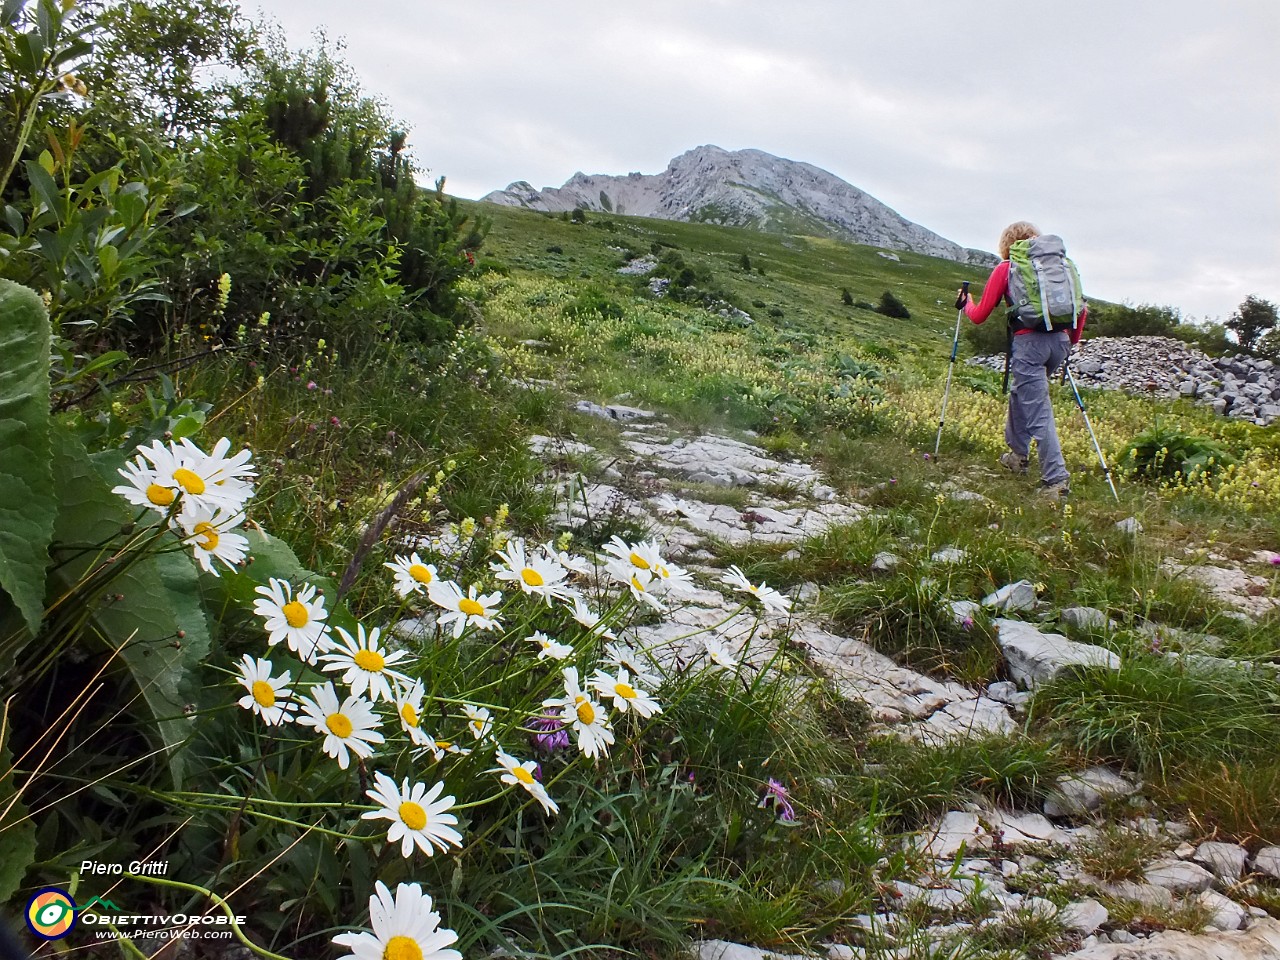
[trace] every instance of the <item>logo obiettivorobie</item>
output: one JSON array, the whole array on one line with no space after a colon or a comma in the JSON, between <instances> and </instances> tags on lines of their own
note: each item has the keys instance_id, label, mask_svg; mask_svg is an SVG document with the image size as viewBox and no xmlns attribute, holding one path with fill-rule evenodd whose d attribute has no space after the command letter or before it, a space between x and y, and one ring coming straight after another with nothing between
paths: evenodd
<instances>
[{"instance_id":1,"label":"logo obiettivorobie","mask_svg":"<svg viewBox=\"0 0 1280 960\"><path fill-rule=\"evenodd\" d=\"M35 935L46 940L56 940L65 937L75 925L77 906L73 898L61 888L47 887L36 892L28 903L25 915L27 925Z\"/></svg>"}]
</instances>

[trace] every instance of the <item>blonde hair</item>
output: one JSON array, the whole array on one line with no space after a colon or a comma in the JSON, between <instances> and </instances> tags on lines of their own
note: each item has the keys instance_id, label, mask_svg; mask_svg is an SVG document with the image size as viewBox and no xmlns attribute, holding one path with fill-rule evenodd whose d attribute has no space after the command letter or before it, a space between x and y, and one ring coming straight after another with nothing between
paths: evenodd
<instances>
[{"instance_id":1,"label":"blonde hair","mask_svg":"<svg viewBox=\"0 0 1280 960\"><path fill-rule=\"evenodd\" d=\"M1026 221L1018 221L1007 226L1001 233L998 244L998 250L1001 261L1009 259L1011 244L1019 240L1030 239L1040 236L1040 230L1033 224Z\"/></svg>"}]
</instances>

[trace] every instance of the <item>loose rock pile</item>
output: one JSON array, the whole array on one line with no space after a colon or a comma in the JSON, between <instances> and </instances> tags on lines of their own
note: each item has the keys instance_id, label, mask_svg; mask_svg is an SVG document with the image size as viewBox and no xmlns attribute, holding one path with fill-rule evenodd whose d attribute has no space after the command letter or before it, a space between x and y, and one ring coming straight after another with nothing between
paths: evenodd
<instances>
[{"instance_id":1,"label":"loose rock pile","mask_svg":"<svg viewBox=\"0 0 1280 960\"><path fill-rule=\"evenodd\" d=\"M1095 338L1082 341L1070 363L1079 384L1164 397L1183 397L1211 407L1219 414L1265 426L1280 418L1280 370L1273 361L1238 353L1232 357L1213 358L1180 340L1146 336L1123 338ZM1004 355L973 358L970 363L1002 371Z\"/></svg>"}]
</instances>

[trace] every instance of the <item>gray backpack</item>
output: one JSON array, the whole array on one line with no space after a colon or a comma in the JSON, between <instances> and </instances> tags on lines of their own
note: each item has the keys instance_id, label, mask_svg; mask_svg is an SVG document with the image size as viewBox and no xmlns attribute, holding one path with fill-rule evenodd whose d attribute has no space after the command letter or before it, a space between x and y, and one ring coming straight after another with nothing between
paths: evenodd
<instances>
[{"instance_id":1,"label":"gray backpack","mask_svg":"<svg viewBox=\"0 0 1280 960\"><path fill-rule=\"evenodd\" d=\"M1075 329L1085 303L1076 266L1065 254L1065 247L1061 238L1051 234L1014 242L1010 247L1010 269L1008 279L1008 293L1010 304L1010 325L1016 329L1035 329L1047 331Z\"/></svg>"}]
</instances>

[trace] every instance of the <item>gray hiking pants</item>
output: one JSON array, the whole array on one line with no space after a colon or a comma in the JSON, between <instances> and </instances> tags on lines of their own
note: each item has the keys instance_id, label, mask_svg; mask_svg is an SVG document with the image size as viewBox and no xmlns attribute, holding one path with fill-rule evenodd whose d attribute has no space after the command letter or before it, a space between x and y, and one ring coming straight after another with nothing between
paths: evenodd
<instances>
[{"instance_id":1,"label":"gray hiking pants","mask_svg":"<svg viewBox=\"0 0 1280 960\"><path fill-rule=\"evenodd\" d=\"M1036 441L1042 483L1057 484L1067 481L1068 474L1058 438L1049 395L1049 377L1061 367L1070 350L1070 338L1066 330L1054 333L1038 332L1013 336L1010 363L1012 385L1005 434L1007 443L1017 456L1027 457L1032 438Z\"/></svg>"}]
</instances>

